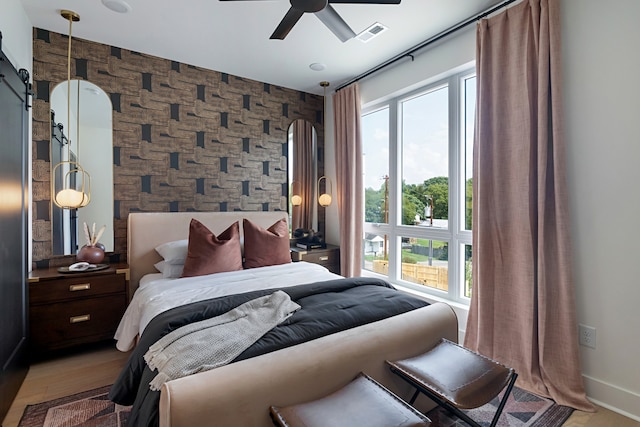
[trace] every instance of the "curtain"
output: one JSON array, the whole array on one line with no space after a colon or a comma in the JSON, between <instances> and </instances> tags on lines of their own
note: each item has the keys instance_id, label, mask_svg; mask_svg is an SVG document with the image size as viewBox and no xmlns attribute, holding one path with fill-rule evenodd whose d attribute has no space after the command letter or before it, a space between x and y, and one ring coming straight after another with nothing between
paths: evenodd
<instances>
[{"instance_id":1,"label":"curtain","mask_svg":"<svg viewBox=\"0 0 640 427\"><path fill-rule=\"evenodd\" d=\"M299 206L292 206L292 231L299 228L310 229L312 225L312 207L315 203L313 190L315 183L312 172L314 169L314 161L313 126L307 121L302 119L298 119L293 122L293 162L294 168L292 176L291 191L291 195L296 194L302 196L302 204Z\"/></svg>"},{"instance_id":2,"label":"curtain","mask_svg":"<svg viewBox=\"0 0 640 427\"><path fill-rule=\"evenodd\" d=\"M526 0L500 14L479 22L477 30L477 110L474 146L472 279L473 287L465 339L466 346L513 367L519 374L518 385L534 393L552 398L556 403L591 412L594 406L586 399L581 376L572 272L562 121L559 0Z\"/></svg>"},{"instance_id":3,"label":"curtain","mask_svg":"<svg viewBox=\"0 0 640 427\"><path fill-rule=\"evenodd\" d=\"M341 243L340 257L341 267L341 274L346 277L360 276L362 261L363 223L364 216L363 197L363 169L361 131L361 111L359 85L355 83L335 93L333 97L335 126L334 130L336 169L336 193Z\"/></svg>"}]
</instances>

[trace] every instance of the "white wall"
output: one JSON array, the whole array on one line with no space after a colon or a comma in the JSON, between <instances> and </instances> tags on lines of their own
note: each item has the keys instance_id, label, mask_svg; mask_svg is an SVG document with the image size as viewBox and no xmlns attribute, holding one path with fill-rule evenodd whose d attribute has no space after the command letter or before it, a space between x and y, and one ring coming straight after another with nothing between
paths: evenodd
<instances>
[{"instance_id":1,"label":"white wall","mask_svg":"<svg viewBox=\"0 0 640 427\"><path fill-rule=\"evenodd\" d=\"M2 9L2 13L0 13L0 30L3 36L2 43L2 49L16 69L25 68L31 73L32 69L32 26L22 6L20 0L3 0Z\"/></svg>"},{"instance_id":2,"label":"white wall","mask_svg":"<svg viewBox=\"0 0 640 427\"><path fill-rule=\"evenodd\" d=\"M567 166L571 208L575 281L579 322L596 328L596 349L580 347L587 394L599 402L616 407L640 420L640 334L637 329L640 325L639 241L640 202L636 185L640 180L640 148L637 125L640 112L640 94L637 73L640 68L640 25L640 2L636 0L618 0L610 2L575 0L562 0L562 7L565 125L568 162Z\"/></svg>"},{"instance_id":3,"label":"white wall","mask_svg":"<svg viewBox=\"0 0 640 427\"><path fill-rule=\"evenodd\" d=\"M417 54L413 62L409 57L400 60L391 68L360 81L361 98L364 107L370 103L378 102L400 92L407 92L424 85L431 81L437 80L448 74L466 69L474 65L475 55L475 27L471 25L453 34L448 39L430 46Z\"/></svg>"},{"instance_id":4,"label":"white wall","mask_svg":"<svg viewBox=\"0 0 640 427\"><path fill-rule=\"evenodd\" d=\"M637 20L640 15L640 0L618 0L611 2L596 0L561 0L562 20L565 115L565 132L567 147L567 168L574 262L574 275L579 323L595 327L597 331L596 350L581 346L582 372L588 396L597 403L640 421L640 334L636 328L640 326L640 271L635 270L640 263L639 241L640 198L635 187L640 180L640 143L635 123L640 112L640 91L636 74L640 67L640 27ZM414 62L407 61L360 81L362 104L370 103L402 89L436 78L448 69L465 65L475 57L475 30L471 29L443 42L417 57ZM335 161L332 124L327 124L327 172L335 177ZM337 213L332 205L327 218L327 240L334 243L339 242ZM464 310L459 309L461 329L465 327Z\"/></svg>"}]
</instances>

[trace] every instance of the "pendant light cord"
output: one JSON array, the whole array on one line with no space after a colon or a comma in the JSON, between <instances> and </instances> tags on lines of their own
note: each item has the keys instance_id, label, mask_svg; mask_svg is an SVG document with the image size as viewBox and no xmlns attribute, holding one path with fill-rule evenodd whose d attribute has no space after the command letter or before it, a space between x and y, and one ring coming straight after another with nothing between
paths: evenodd
<instances>
[{"instance_id":1,"label":"pendant light cord","mask_svg":"<svg viewBox=\"0 0 640 427\"><path fill-rule=\"evenodd\" d=\"M73 18L70 14L68 20L69 20L68 51L68 57L67 84L68 88L67 95L67 131L68 135L67 139L68 143L67 150L67 161L71 161L70 150L71 141L70 134L70 102L71 80L71 57L72 35L72 26Z\"/></svg>"}]
</instances>

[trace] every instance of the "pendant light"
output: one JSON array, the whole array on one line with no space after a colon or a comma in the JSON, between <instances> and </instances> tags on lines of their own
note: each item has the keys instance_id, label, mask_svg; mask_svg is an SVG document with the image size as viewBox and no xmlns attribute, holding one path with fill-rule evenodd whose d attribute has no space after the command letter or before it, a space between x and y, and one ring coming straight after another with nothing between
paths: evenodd
<instances>
[{"instance_id":1,"label":"pendant light","mask_svg":"<svg viewBox=\"0 0 640 427\"><path fill-rule=\"evenodd\" d=\"M320 194L318 202L321 206L326 207L330 205L332 201L332 189L331 180L327 176L323 176L318 179L317 188L317 194ZM324 92L323 105L323 124L327 125L326 124L326 88L331 84L327 81L323 81L319 83L323 88ZM324 193L321 194L320 195L321 183L322 179L324 182Z\"/></svg>"},{"instance_id":2,"label":"pendant light","mask_svg":"<svg viewBox=\"0 0 640 427\"><path fill-rule=\"evenodd\" d=\"M298 181L294 180L291 184L291 202L292 206L300 206L302 203L302 197L300 194L300 184ZM297 186L295 185L298 184Z\"/></svg>"},{"instance_id":3,"label":"pendant light","mask_svg":"<svg viewBox=\"0 0 640 427\"><path fill-rule=\"evenodd\" d=\"M71 142L70 135L67 135L67 154L66 158L52 168L51 189L52 200L55 205L63 209L75 209L86 206L90 201L90 175L82 167L77 160L73 160L71 154ZM71 128L71 53L72 31L72 23L80 21L80 16L75 12L67 10L61 10L60 14L65 19L69 21L68 48L67 91L67 125L68 133ZM79 81L78 83L78 96L76 118L76 146L79 147Z\"/></svg>"}]
</instances>

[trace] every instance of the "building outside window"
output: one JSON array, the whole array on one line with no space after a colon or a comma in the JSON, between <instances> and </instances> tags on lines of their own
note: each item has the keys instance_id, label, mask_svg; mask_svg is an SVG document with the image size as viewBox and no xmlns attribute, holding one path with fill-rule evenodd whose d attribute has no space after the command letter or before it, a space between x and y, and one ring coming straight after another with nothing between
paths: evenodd
<instances>
[{"instance_id":1,"label":"building outside window","mask_svg":"<svg viewBox=\"0 0 640 427\"><path fill-rule=\"evenodd\" d=\"M363 270L386 277L393 283L435 294L450 300L468 303L472 291L471 274L471 195L473 173L472 159L476 90L473 70L453 75L413 91L365 108L362 117L362 132L364 163L365 208L363 254Z\"/></svg>"}]
</instances>

